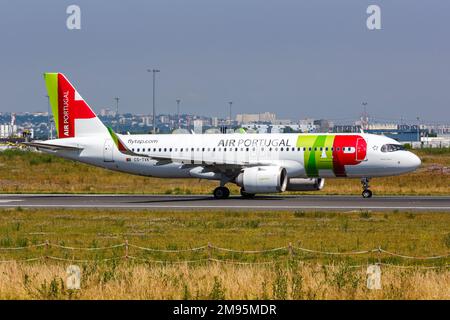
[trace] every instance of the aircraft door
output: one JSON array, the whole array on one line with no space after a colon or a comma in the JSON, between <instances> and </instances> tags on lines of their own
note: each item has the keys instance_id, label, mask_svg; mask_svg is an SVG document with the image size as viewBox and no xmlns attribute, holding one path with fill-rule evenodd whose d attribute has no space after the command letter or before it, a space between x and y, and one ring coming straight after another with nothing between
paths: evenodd
<instances>
[{"instance_id":1,"label":"aircraft door","mask_svg":"<svg viewBox=\"0 0 450 320\"><path fill-rule=\"evenodd\" d=\"M103 156L104 162L113 162L113 154L114 144L112 140L110 139L106 139L104 143Z\"/></svg>"},{"instance_id":2,"label":"aircraft door","mask_svg":"<svg viewBox=\"0 0 450 320\"><path fill-rule=\"evenodd\" d=\"M356 160L358 161L362 161L367 160L367 142L362 138L358 138L356 144Z\"/></svg>"}]
</instances>

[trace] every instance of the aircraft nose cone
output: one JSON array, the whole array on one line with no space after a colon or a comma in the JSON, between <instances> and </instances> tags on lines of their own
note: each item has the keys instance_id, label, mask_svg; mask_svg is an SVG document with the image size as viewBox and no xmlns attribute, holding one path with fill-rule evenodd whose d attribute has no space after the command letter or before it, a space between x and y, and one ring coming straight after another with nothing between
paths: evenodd
<instances>
[{"instance_id":1,"label":"aircraft nose cone","mask_svg":"<svg viewBox=\"0 0 450 320\"><path fill-rule=\"evenodd\" d=\"M421 160L418 156L411 152L410 151L408 162L408 166L413 170L417 169L421 164Z\"/></svg>"}]
</instances>

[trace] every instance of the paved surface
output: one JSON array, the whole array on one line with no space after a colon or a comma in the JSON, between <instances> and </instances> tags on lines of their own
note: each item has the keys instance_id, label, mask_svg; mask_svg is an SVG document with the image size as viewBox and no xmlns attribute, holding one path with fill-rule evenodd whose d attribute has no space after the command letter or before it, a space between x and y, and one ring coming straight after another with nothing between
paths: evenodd
<instances>
[{"instance_id":1,"label":"paved surface","mask_svg":"<svg viewBox=\"0 0 450 320\"><path fill-rule=\"evenodd\" d=\"M20 207L47 208L100 208L123 209L127 208L134 209L142 208L164 210L178 210L201 209L216 210L220 209L245 210L261 210L265 209L276 210L288 210L292 209L309 210L357 210L361 209L374 210L415 210L450 211L450 196L442 197L411 197L407 196L395 197L389 197L375 196L370 199L364 199L360 196L315 196L311 195L291 196L260 196L253 199L242 199L237 196L224 200L217 200L210 196L200 196L196 195L190 196L156 195L35 195L26 195L12 194L10 195L0 195L0 207Z\"/></svg>"}]
</instances>

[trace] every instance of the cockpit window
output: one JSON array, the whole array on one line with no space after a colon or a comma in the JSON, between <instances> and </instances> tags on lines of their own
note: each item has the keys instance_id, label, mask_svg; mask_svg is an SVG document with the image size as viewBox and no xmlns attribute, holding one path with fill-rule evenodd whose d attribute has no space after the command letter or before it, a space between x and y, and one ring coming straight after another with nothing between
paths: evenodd
<instances>
[{"instance_id":1,"label":"cockpit window","mask_svg":"<svg viewBox=\"0 0 450 320\"><path fill-rule=\"evenodd\" d=\"M381 149L382 152L392 152L400 150L405 150L405 147L403 145L397 144L386 144L382 146Z\"/></svg>"}]
</instances>

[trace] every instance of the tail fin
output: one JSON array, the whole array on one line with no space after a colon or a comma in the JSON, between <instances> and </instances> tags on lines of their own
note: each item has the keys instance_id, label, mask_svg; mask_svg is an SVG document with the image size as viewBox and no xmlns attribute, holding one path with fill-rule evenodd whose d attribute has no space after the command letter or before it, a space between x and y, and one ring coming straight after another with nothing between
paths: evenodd
<instances>
[{"instance_id":1,"label":"tail fin","mask_svg":"<svg viewBox=\"0 0 450 320\"><path fill-rule=\"evenodd\" d=\"M62 73L44 73L44 77L49 97L58 138L66 138L86 136L101 134L107 134L107 129L79 94L73 86Z\"/></svg>"}]
</instances>

